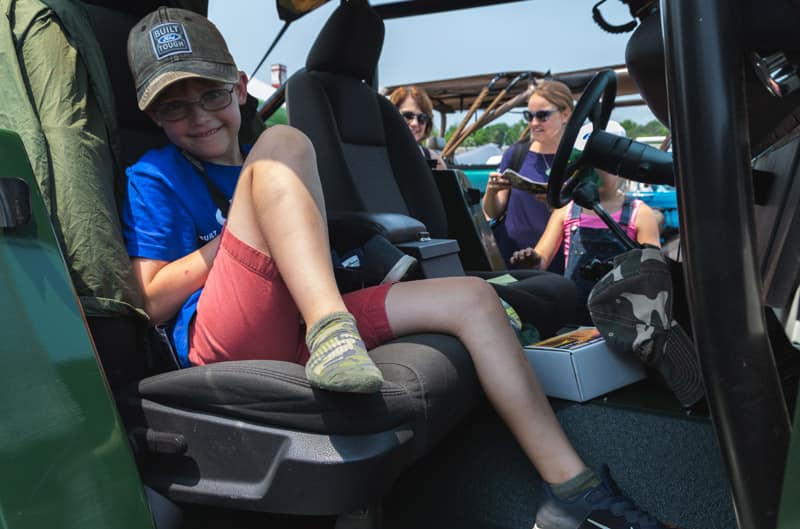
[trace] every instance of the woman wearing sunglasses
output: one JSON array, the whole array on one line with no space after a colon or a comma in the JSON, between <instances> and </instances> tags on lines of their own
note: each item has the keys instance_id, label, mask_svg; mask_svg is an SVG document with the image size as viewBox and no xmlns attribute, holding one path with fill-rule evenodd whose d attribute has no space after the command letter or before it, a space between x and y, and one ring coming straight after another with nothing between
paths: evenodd
<instances>
[{"instance_id":1,"label":"woman wearing sunglasses","mask_svg":"<svg viewBox=\"0 0 800 529\"><path fill-rule=\"evenodd\" d=\"M414 138L420 145L421 151L432 167L436 169L447 169L446 165L439 154L421 145L424 140L428 138L432 130L433 105L427 93L421 88L412 85L397 88L390 94L389 98L406 121Z\"/></svg>"},{"instance_id":2,"label":"woman wearing sunglasses","mask_svg":"<svg viewBox=\"0 0 800 529\"><path fill-rule=\"evenodd\" d=\"M534 246L544 231L550 215L544 195L534 195L527 192L511 188L509 183L501 174L505 169L510 168L525 176L544 182L548 181L551 164L565 127L571 115L574 103L571 92L565 84L557 81L541 81L528 101L528 107L522 114L528 123L531 140L514 145L505 152L497 172L490 173L482 204L487 219L494 219L494 233L501 253L507 265L512 266L511 257L515 251ZM549 270L559 273L563 272L563 260L554 260Z\"/></svg>"}]
</instances>

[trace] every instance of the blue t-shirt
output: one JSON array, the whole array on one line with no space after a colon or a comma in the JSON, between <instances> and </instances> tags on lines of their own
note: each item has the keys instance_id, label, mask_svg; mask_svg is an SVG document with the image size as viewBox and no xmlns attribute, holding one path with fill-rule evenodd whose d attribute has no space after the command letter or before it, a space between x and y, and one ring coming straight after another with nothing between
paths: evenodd
<instances>
[{"instance_id":1,"label":"blue t-shirt","mask_svg":"<svg viewBox=\"0 0 800 529\"><path fill-rule=\"evenodd\" d=\"M510 190L504 220L495 226L494 233L501 254L508 265L510 258L514 251L535 246L543 232L550 216L550 212L546 204L529 193L515 189ZM554 155L537 153L528 151L518 172L539 181L549 181L548 169L552 164ZM513 148L509 148L504 152L498 171L502 173L508 167L511 162Z\"/></svg>"},{"instance_id":2,"label":"blue t-shirt","mask_svg":"<svg viewBox=\"0 0 800 529\"><path fill-rule=\"evenodd\" d=\"M163 148L148 151L133 165L126 170L128 183L126 196L122 210L126 248L130 256L167 261L174 261L196 250L220 234L225 218L215 204L203 178L173 144ZM196 311L196 307L202 288L190 295L174 319L169 322L167 329L182 365L189 366L188 355L188 327ZM230 201L242 166L226 166L205 162L204 166L209 177Z\"/></svg>"}]
</instances>

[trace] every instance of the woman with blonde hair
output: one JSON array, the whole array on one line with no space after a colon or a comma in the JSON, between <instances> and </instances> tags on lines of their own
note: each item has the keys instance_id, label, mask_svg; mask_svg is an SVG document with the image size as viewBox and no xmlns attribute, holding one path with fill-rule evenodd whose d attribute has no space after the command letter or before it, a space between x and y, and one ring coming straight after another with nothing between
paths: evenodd
<instances>
[{"instance_id":1,"label":"woman with blonde hair","mask_svg":"<svg viewBox=\"0 0 800 529\"><path fill-rule=\"evenodd\" d=\"M530 141L516 143L505 152L497 172L490 173L482 203L483 211L487 218L495 220L494 233L501 253L507 265L512 266L511 257L515 251L534 246L545 230L550 214L544 195L536 195L510 187L510 183L500 174L508 168L538 181L547 182L555 153L574 106L574 101L571 91L565 84L558 81L547 80L540 82L528 101L527 109L522 113L529 126ZM550 270L559 273L563 272L563 261L556 260Z\"/></svg>"}]
</instances>

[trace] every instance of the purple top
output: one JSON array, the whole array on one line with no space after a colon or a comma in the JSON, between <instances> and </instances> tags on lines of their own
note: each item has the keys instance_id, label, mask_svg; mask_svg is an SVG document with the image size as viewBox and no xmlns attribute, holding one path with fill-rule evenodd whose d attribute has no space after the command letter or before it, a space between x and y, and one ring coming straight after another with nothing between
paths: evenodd
<instances>
[{"instance_id":1,"label":"purple top","mask_svg":"<svg viewBox=\"0 0 800 529\"><path fill-rule=\"evenodd\" d=\"M538 200L532 195L526 192L515 189L510 190L504 221L495 225L494 232L499 249L507 265L513 252L523 248L535 246L543 232L550 216L550 212L545 202ZM542 154L529 151L526 156L518 172L523 175L545 182L549 180L548 170L554 158L553 154ZM513 149L509 148L504 152L498 171L502 173L510 164ZM562 271L555 267L551 266L551 271Z\"/></svg>"}]
</instances>

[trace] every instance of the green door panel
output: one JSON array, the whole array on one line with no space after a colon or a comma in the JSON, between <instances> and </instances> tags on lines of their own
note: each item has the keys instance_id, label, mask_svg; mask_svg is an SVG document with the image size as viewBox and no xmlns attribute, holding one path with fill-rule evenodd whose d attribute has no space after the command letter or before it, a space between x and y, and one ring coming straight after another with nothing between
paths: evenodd
<instances>
[{"instance_id":1,"label":"green door panel","mask_svg":"<svg viewBox=\"0 0 800 529\"><path fill-rule=\"evenodd\" d=\"M0 230L0 382L0 470L0 525L3 529L92 528L145 529L154 526L126 437L95 354L79 304L32 173L23 145L16 134L0 129L0 178L21 178L29 184L31 193L31 221L25 225Z\"/></svg>"},{"instance_id":2,"label":"green door panel","mask_svg":"<svg viewBox=\"0 0 800 529\"><path fill-rule=\"evenodd\" d=\"M778 521L778 529L794 529L800 527L800 503L798 499L800 495L800 405L800 392L799 390L795 407L795 415L793 423L793 432L785 469L781 503Z\"/></svg>"}]
</instances>

